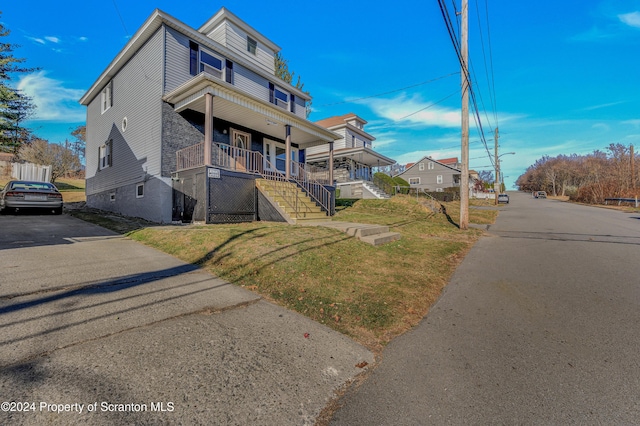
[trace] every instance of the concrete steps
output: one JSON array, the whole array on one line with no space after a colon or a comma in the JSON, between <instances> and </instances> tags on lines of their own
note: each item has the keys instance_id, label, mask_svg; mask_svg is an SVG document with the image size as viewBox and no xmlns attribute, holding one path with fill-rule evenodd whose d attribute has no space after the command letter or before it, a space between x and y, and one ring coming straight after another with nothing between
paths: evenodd
<instances>
[{"instance_id":1,"label":"concrete steps","mask_svg":"<svg viewBox=\"0 0 640 426\"><path fill-rule=\"evenodd\" d=\"M394 232L390 232L388 226L342 222L332 221L314 224L312 225L322 226L337 229L366 243L376 246L401 239L401 234Z\"/></svg>"}]
</instances>

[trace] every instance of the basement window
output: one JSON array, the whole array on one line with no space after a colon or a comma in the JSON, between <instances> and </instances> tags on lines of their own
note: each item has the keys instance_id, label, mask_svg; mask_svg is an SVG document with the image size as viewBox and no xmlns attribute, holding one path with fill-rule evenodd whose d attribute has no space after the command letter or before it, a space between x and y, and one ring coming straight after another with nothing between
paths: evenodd
<instances>
[{"instance_id":1,"label":"basement window","mask_svg":"<svg viewBox=\"0 0 640 426\"><path fill-rule=\"evenodd\" d=\"M143 198L144 196L144 183L139 183L141 184L137 184L136 189L136 198Z\"/></svg>"}]
</instances>

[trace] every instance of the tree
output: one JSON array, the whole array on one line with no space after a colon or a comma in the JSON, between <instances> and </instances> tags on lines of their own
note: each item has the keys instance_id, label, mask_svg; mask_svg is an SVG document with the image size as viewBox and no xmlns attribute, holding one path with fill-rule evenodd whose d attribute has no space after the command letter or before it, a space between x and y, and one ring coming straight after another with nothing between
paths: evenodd
<instances>
[{"instance_id":1,"label":"tree","mask_svg":"<svg viewBox=\"0 0 640 426\"><path fill-rule=\"evenodd\" d=\"M86 125L80 125L70 133L75 138L70 144L70 148L82 161L85 157L86 141Z\"/></svg>"},{"instance_id":2,"label":"tree","mask_svg":"<svg viewBox=\"0 0 640 426\"><path fill-rule=\"evenodd\" d=\"M275 75L287 83L292 85L292 82L295 77L295 72L290 72L288 66L288 60L283 57L279 51L274 58L275 71ZM302 91L303 91L304 83L301 82L300 76L297 76L296 84L293 86ZM311 99L305 103L306 117L310 116L311 110ZM305 91L303 92L311 97L309 91Z\"/></svg>"},{"instance_id":3,"label":"tree","mask_svg":"<svg viewBox=\"0 0 640 426\"><path fill-rule=\"evenodd\" d=\"M50 144L47 140L36 139L23 145L19 152L19 159L32 163L46 166L51 165L52 169L51 179L53 183L59 177L68 175L71 172L75 172L81 168L79 156L67 147L57 144Z\"/></svg>"},{"instance_id":4,"label":"tree","mask_svg":"<svg viewBox=\"0 0 640 426\"><path fill-rule=\"evenodd\" d=\"M30 116L35 107L29 98L7 84L11 79L11 74L31 72L36 68L27 68L19 65L26 60L23 58L17 58L12 55L13 50L19 46L9 43L0 43L0 148L7 150L17 151L20 144L27 140L26 136L30 134L28 130L20 126L23 121ZM0 22L0 37L5 37L9 35L10 31Z\"/></svg>"}]
</instances>

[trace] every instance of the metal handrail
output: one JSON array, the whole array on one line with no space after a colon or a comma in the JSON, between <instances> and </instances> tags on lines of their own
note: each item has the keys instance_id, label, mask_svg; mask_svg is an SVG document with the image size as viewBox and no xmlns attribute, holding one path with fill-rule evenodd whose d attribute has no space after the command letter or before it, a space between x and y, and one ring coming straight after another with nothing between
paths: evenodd
<instances>
[{"instance_id":1,"label":"metal handrail","mask_svg":"<svg viewBox=\"0 0 640 426\"><path fill-rule=\"evenodd\" d=\"M212 158L212 164L224 168L238 171L258 174L263 178L267 180L286 183L292 183L278 170L259 152L231 146L226 144L217 143L213 143ZM280 188L276 185L272 188L295 213L295 218L305 217L307 213L311 213L314 211L309 206L301 202L297 185L295 191L287 191L286 188Z\"/></svg>"},{"instance_id":2,"label":"metal handrail","mask_svg":"<svg viewBox=\"0 0 640 426\"><path fill-rule=\"evenodd\" d=\"M291 165L292 169L291 174L292 179L317 203L324 210L329 213L331 204L331 192L322 184L312 178L310 173L305 168L303 164L293 161L292 160Z\"/></svg>"}]
</instances>

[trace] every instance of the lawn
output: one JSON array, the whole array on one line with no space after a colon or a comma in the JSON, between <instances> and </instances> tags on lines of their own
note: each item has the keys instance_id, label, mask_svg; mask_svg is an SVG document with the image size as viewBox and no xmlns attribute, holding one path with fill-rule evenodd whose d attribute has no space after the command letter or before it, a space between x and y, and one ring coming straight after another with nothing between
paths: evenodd
<instances>
[{"instance_id":1,"label":"lawn","mask_svg":"<svg viewBox=\"0 0 640 426\"><path fill-rule=\"evenodd\" d=\"M333 229L262 222L226 225L204 225L148 227L129 232L131 238L171 254L187 262L199 265L214 274L257 293L268 300L296 311L345 334L374 350L379 350L390 340L418 323L438 297L458 264L483 231L473 229L461 232L455 223L458 203L445 203L446 213L434 213L412 197L397 196L390 200L360 200L339 212L333 220L389 225L392 231L403 234L399 241L374 247ZM492 223L498 213L493 209L478 209L471 207L469 220L476 223Z\"/></svg>"}]
</instances>

